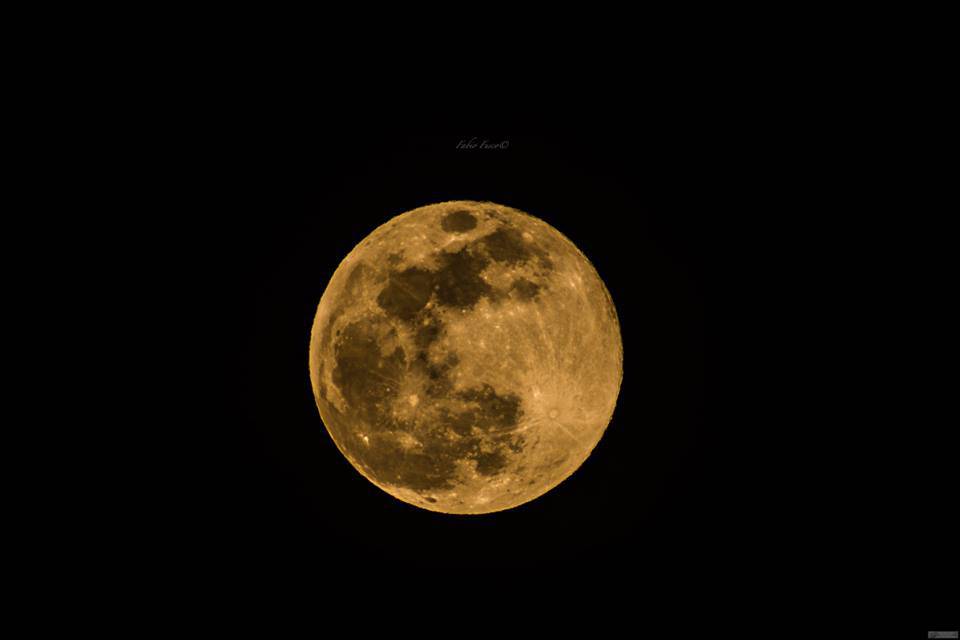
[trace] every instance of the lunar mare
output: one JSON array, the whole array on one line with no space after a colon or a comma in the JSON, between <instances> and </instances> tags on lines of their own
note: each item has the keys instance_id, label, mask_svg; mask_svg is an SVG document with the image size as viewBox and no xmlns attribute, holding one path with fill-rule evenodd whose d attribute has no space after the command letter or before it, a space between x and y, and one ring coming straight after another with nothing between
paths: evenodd
<instances>
[{"instance_id":1,"label":"lunar mare","mask_svg":"<svg viewBox=\"0 0 960 640\"><path fill-rule=\"evenodd\" d=\"M612 417L622 377L622 345L616 312L606 287L587 258L565 236L541 220L512 208L488 202L454 201L422 207L397 216L373 231L341 262L321 298L312 327L309 360L310 376L320 415L338 449L361 474L393 497L425 509L447 513L480 514L512 508L541 496L575 472L596 446Z\"/></svg>"}]
</instances>

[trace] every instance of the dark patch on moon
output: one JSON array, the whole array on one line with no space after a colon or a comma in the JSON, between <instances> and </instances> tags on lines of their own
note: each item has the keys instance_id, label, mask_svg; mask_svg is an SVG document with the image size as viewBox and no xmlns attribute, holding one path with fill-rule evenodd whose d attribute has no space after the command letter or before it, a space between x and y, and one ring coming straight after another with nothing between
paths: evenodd
<instances>
[{"instance_id":1,"label":"dark patch on moon","mask_svg":"<svg viewBox=\"0 0 960 640\"><path fill-rule=\"evenodd\" d=\"M508 224L504 224L494 232L479 239L478 244L483 247L486 253L492 260L512 266L528 262L535 256L542 271L547 273L553 270L553 263L545 249L534 242L526 242L521 232Z\"/></svg>"},{"instance_id":2,"label":"dark patch on moon","mask_svg":"<svg viewBox=\"0 0 960 640\"><path fill-rule=\"evenodd\" d=\"M477 417L473 411L466 411L454 413L442 407L440 412L442 421L445 426L462 437L466 437L470 436L477 421Z\"/></svg>"},{"instance_id":3,"label":"dark patch on moon","mask_svg":"<svg viewBox=\"0 0 960 640\"><path fill-rule=\"evenodd\" d=\"M479 450L479 441L475 439L450 440L439 428L428 432L418 429L413 422L392 420L388 415L385 419L388 428L369 440L369 445L352 437L351 453L358 458L358 462L377 481L405 487L420 492L452 489L458 461L471 458ZM420 444L412 447L402 439L405 432L416 438Z\"/></svg>"},{"instance_id":4,"label":"dark patch on moon","mask_svg":"<svg viewBox=\"0 0 960 640\"><path fill-rule=\"evenodd\" d=\"M438 489L451 489L457 469L457 463L463 460L475 458L479 453L479 438L449 439L444 432L436 431L429 435L421 438L423 446L421 451L414 453L406 452L402 473L398 479L404 486L418 491Z\"/></svg>"},{"instance_id":5,"label":"dark patch on moon","mask_svg":"<svg viewBox=\"0 0 960 640\"><path fill-rule=\"evenodd\" d=\"M483 296L494 297L494 291L480 275L489 262L486 258L473 252L468 247L454 253L442 253L438 256L442 266L436 271L429 271L415 266L401 271L391 270L386 285L377 297L377 303L385 312L404 321L412 321L434 295L438 304L449 307L464 309L472 308Z\"/></svg>"},{"instance_id":6,"label":"dark patch on moon","mask_svg":"<svg viewBox=\"0 0 960 640\"><path fill-rule=\"evenodd\" d=\"M464 248L458 252L444 255L445 265L437 272L436 289L437 300L439 304L462 309L470 309L483 297L492 295L492 288L480 275L488 263L486 259Z\"/></svg>"},{"instance_id":7,"label":"dark patch on moon","mask_svg":"<svg viewBox=\"0 0 960 640\"><path fill-rule=\"evenodd\" d=\"M418 491L426 491L452 488L452 482L456 469L453 459L448 456L438 455L425 447L422 451L412 451L404 448L396 438L378 438L376 443L357 452L368 467L371 473L378 481L397 484Z\"/></svg>"},{"instance_id":8,"label":"dark patch on moon","mask_svg":"<svg viewBox=\"0 0 960 640\"><path fill-rule=\"evenodd\" d=\"M527 261L531 256L531 250L524 241L520 232L510 227L502 226L492 233L480 239L488 254L493 260L509 264L516 264Z\"/></svg>"},{"instance_id":9,"label":"dark patch on moon","mask_svg":"<svg viewBox=\"0 0 960 640\"><path fill-rule=\"evenodd\" d=\"M491 452L475 455L476 467L477 472L482 475L489 476L496 475L506 467L507 461L504 455L499 450Z\"/></svg>"},{"instance_id":10,"label":"dark patch on moon","mask_svg":"<svg viewBox=\"0 0 960 640\"><path fill-rule=\"evenodd\" d=\"M397 394L398 381L403 377L406 367L405 352L398 346L388 357L381 354L380 337L376 320L354 322L347 326L339 337L335 349L336 365L331 376L347 403L358 410L371 426L382 425L386 403Z\"/></svg>"},{"instance_id":11,"label":"dark patch on moon","mask_svg":"<svg viewBox=\"0 0 960 640\"><path fill-rule=\"evenodd\" d=\"M475 217L466 211L461 210L452 212L444 216L441 221L441 226L445 231L458 233L468 231L474 229L477 225L477 221Z\"/></svg>"},{"instance_id":12,"label":"dark patch on moon","mask_svg":"<svg viewBox=\"0 0 960 640\"><path fill-rule=\"evenodd\" d=\"M491 431L499 431L511 429L516 427L522 414L520 397L513 394L500 395L487 383L478 388L470 388L456 394L462 399L478 405L480 418L476 426L482 430Z\"/></svg>"},{"instance_id":13,"label":"dark patch on moon","mask_svg":"<svg viewBox=\"0 0 960 640\"><path fill-rule=\"evenodd\" d=\"M524 278L519 278L511 284L511 290L518 299L525 301L530 301L536 297L540 290L541 286Z\"/></svg>"},{"instance_id":14,"label":"dark patch on moon","mask_svg":"<svg viewBox=\"0 0 960 640\"><path fill-rule=\"evenodd\" d=\"M344 291L347 296L356 296L362 288L364 283L372 272L372 269L362 262L359 262L353 269L348 276L344 287Z\"/></svg>"},{"instance_id":15,"label":"dark patch on moon","mask_svg":"<svg viewBox=\"0 0 960 640\"><path fill-rule=\"evenodd\" d=\"M439 319L432 315L428 315L418 322L418 328L416 332L414 340L416 345L421 348L425 348L437 341L443 332L443 324Z\"/></svg>"},{"instance_id":16,"label":"dark patch on moon","mask_svg":"<svg viewBox=\"0 0 960 640\"><path fill-rule=\"evenodd\" d=\"M447 374L456 366L458 360L456 354L450 353L444 361L438 363L431 361L425 351L421 350L417 353L412 365L412 369L427 377L427 382L424 389L429 398L440 399L446 397L453 387Z\"/></svg>"},{"instance_id":17,"label":"dark patch on moon","mask_svg":"<svg viewBox=\"0 0 960 640\"><path fill-rule=\"evenodd\" d=\"M399 272L391 271L386 285L377 297L377 303L386 312L406 321L412 320L426 304L430 298L434 285L434 273L414 267Z\"/></svg>"}]
</instances>

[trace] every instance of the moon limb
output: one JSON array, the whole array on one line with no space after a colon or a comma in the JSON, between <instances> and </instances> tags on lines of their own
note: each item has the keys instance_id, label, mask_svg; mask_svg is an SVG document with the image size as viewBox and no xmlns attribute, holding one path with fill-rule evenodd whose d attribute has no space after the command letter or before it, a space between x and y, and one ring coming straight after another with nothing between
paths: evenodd
<instances>
[{"instance_id":1,"label":"moon limb","mask_svg":"<svg viewBox=\"0 0 960 640\"><path fill-rule=\"evenodd\" d=\"M577 470L599 441L613 413L622 374L622 348L617 317L608 291L585 256L563 235L542 221L517 210L487 202L455 201L424 207L399 215L370 234L342 261L321 299L311 332L310 373L320 415L338 447L363 476L393 496L422 508L449 513L483 513L511 508L544 494ZM393 387L378 386L373 379L387 379ZM402 407L412 395L419 399L412 407ZM396 378L381 373L382 368L396 370ZM368 381L358 371L374 372Z\"/></svg>"}]
</instances>

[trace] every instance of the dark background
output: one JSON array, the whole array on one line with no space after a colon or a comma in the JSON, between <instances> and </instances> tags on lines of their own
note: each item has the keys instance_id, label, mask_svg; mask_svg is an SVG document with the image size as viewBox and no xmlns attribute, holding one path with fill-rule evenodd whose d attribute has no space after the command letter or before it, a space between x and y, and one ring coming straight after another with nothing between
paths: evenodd
<instances>
[{"instance_id":1,"label":"dark background","mask_svg":"<svg viewBox=\"0 0 960 640\"><path fill-rule=\"evenodd\" d=\"M536 134L465 129L442 133L374 133L367 127L293 125L275 117L269 126L243 127L210 141L188 175L209 195L177 217L170 252L183 282L174 324L185 334L184 389L197 398L186 423L200 473L182 531L191 555L223 587L323 589L331 586L354 615L353 597L400 600L428 609L432 598L505 605L517 600L555 607L558 592L578 601L642 605L663 600L680 612L689 607L731 612L739 606L772 619L815 600L819 616L875 607L898 596L901 607L921 613L943 579L935 569L948 534L911 523L932 516L949 493L944 474L904 454L891 466L889 430L849 407L863 381L849 376L850 343L863 332L847 319L852 295L833 267L843 213L821 191L837 175L811 159L803 131L777 132L776 122L750 131L682 105L670 105L642 127L556 128ZM588 256L609 288L620 318L624 349L624 375L616 412L596 450L575 474L540 499L505 512L471 517L431 513L402 503L372 485L350 466L327 434L313 400L307 365L310 328L319 298L341 259L376 226L411 208L452 199L488 200L529 211L564 233ZM509 141L508 149L456 149L458 141Z\"/></svg>"}]
</instances>

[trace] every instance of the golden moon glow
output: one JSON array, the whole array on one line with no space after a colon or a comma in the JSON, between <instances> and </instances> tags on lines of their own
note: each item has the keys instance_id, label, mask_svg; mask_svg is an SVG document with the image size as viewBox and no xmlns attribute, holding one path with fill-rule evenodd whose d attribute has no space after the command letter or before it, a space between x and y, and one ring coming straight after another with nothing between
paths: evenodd
<instances>
[{"instance_id":1,"label":"golden moon glow","mask_svg":"<svg viewBox=\"0 0 960 640\"><path fill-rule=\"evenodd\" d=\"M309 360L311 380L320 415L339 450L361 474L390 495L421 508L447 513L478 514L513 508L546 493L577 470L598 443L612 417L622 377L622 345L616 313L608 291L592 265L570 240L541 220L517 210L489 202L453 201L422 207L395 217L372 232L340 264L321 298L312 329Z\"/></svg>"}]
</instances>

